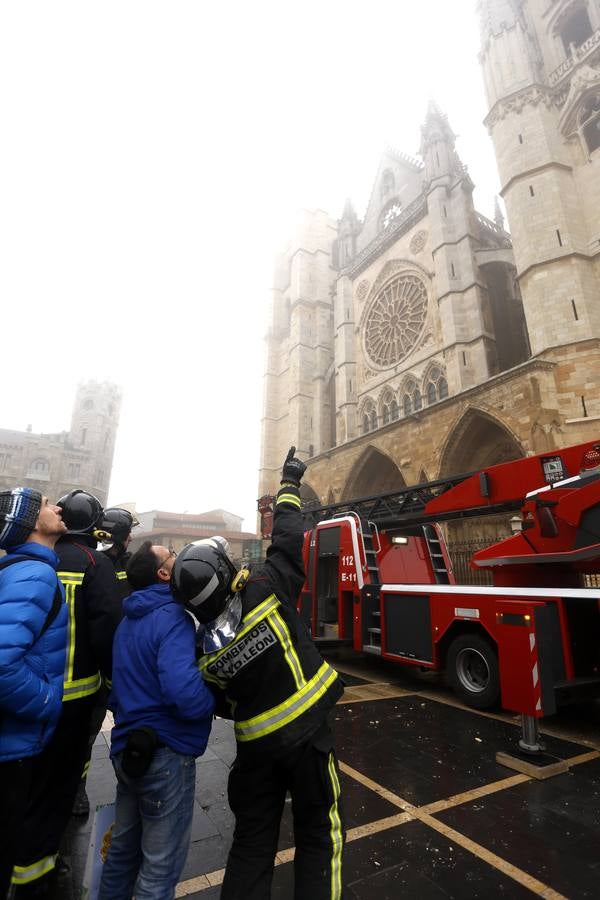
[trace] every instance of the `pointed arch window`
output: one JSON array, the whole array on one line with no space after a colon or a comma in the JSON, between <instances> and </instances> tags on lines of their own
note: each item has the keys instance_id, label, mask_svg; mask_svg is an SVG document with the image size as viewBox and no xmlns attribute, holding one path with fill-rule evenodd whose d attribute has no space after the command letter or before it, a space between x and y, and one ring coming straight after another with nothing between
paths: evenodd
<instances>
[{"instance_id":1,"label":"pointed arch window","mask_svg":"<svg viewBox=\"0 0 600 900\"><path fill-rule=\"evenodd\" d=\"M376 410L372 408L371 412L370 417L371 430L376 430L377 426L377 417Z\"/></svg>"},{"instance_id":2,"label":"pointed arch window","mask_svg":"<svg viewBox=\"0 0 600 900\"><path fill-rule=\"evenodd\" d=\"M447 380L442 370L439 366L434 366L430 371L427 377L425 388L425 393L427 400L427 404L430 405L448 396L448 387Z\"/></svg>"},{"instance_id":3,"label":"pointed arch window","mask_svg":"<svg viewBox=\"0 0 600 900\"><path fill-rule=\"evenodd\" d=\"M380 192L382 198L394 190L395 186L395 179L393 171L391 169L387 169L382 173Z\"/></svg>"},{"instance_id":4,"label":"pointed arch window","mask_svg":"<svg viewBox=\"0 0 600 900\"><path fill-rule=\"evenodd\" d=\"M388 388L385 392L381 402L381 421L384 426L390 423L394 418L398 419L397 410L398 410L397 403L393 394ZM396 412L395 418L393 412L395 404Z\"/></svg>"},{"instance_id":5,"label":"pointed arch window","mask_svg":"<svg viewBox=\"0 0 600 900\"><path fill-rule=\"evenodd\" d=\"M580 47L588 38L592 36L593 31L587 10L584 4L579 4L563 21L560 27L559 32L564 48L566 54L570 56L572 46L576 49Z\"/></svg>"},{"instance_id":6,"label":"pointed arch window","mask_svg":"<svg viewBox=\"0 0 600 900\"><path fill-rule=\"evenodd\" d=\"M600 147L600 91L597 91L586 99L582 106L579 116L579 126L582 133L589 155Z\"/></svg>"},{"instance_id":7,"label":"pointed arch window","mask_svg":"<svg viewBox=\"0 0 600 900\"><path fill-rule=\"evenodd\" d=\"M368 433L370 429L369 424L369 416L365 413L362 418L362 430L363 434L364 434Z\"/></svg>"},{"instance_id":8,"label":"pointed arch window","mask_svg":"<svg viewBox=\"0 0 600 900\"><path fill-rule=\"evenodd\" d=\"M413 378L405 384L402 395L402 402L404 415L407 416L422 409L423 404L421 392L416 382Z\"/></svg>"},{"instance_id":9,"label":"pointed arch window","mask_svg":"<svg viewBox=\"0 0 600 900\"><path fill-rule=\"evenodd\" d=\"M392 398L390 406L391 417L392 421L398 420L399 416L399 408L397 400L394 398Z\"/></svg>"}]
</instances>

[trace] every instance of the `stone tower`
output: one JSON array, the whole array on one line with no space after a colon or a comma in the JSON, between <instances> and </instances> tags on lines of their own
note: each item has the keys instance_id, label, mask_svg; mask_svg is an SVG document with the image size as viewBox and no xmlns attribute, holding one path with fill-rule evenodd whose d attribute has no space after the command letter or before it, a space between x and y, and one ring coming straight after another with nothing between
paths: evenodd
<instances>
[{"instance_id":1,"label":"stone tower","mask_svg":"<svg viewBox=\"0 0 600 900\"><path fill-rule=\"evenodd\" d=\"M474 186L455 149L455 136L446 117L434 103L430 103L421 133L420 154L425 166L425 183L424 188L431 225L430 235L437 287L437 297L441 330L445 337L446 347L445 353L447 378L450 392L454 394L467 387L485 380L498 371L498 360L488 292L478 275L478 263L475 252L479 245L473 241L475 211L472 198Z\"/></svg>"},{"instance_id":2,"label":"stone tower","mask_svg":"<svg viewBox=\"0 0 600 900\"><path fill-rule=\"evenodd\" d=\"M288 247L281 252L276 262L272 305L273 313L267 341L267 356L264 380L264 413L262 422L260 483L277 483L282 462L291 442L295 443L299 457L311 458L324 441L323 434L329 434L331 418L335 415L335 402L332 398L333 384L332 309L331 284L333 276L331 251L337 232L336 223L322 210L305 211L300 216L293 239ZM351 224L346 236L352 241Z\"/></svg>"},{"instance_id":3,"label":"stone tower","mask_svg":"<svg viewBox=\"0 0 600 900\"><path fill-rule=\"evenodd\" d=\"M600 327L600 0L480 0L481 34L481 58L489 111L485 122L493 139L514 251L517 274L533 354L559 365L558 390L570 395L570 418L600 416L600 393L597 380Z\"/></svg>"},{"instance_id":4,"label":"stone tower","mask_svg":"<svg viewBox=\"0 0 600 900\"><path fill-rule=\"evenodd\" d=\"M81 460L81 467L77 475L82 482L88 485L104 504L107 498L120 413L121 395L118 387L112 383L89 381L78 386L73 410L69 435L69 442L72 448L85 452L87 458ZM74 480L65 476L67 482Z\"/></svg>"},{"instance_id":5,"label":"stone tower","mask_svg":"<svg viewBox=\"0 0 600 900\"><path fill-rule=\"evenodd\" d=\"M89 381L78 386L72 414L70 430L53 433L34 433L31 426L24 432L0 428L0 489L8 489L21 484L35 488L54 501L73 489L84 489L96 494L104 505L107 501L121 401L120 389L114 384Z\"/></svg>"}]
</instances>

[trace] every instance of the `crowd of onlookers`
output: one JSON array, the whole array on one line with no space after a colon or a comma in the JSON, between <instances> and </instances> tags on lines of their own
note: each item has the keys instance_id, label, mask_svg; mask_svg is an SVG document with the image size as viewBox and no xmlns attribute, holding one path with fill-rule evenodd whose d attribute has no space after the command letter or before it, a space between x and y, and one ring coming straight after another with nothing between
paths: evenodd
<instances>
[{"instance_id":1,"label":"crowd of onlookers","mask_svg":"<svg viewBox=\"0 0 600 900\"><path fill-rule=\"evenodd\" d=\"M337 672L321 658L295 608L304 579L300 482L305 469L292 447L283 465L281 487L275 500L273 536L264 565L252 572L233 563L226 540L217 536L188 544L178 557L170 548L145 542L132 556L127 549L136 520L126 509L105 509L89 491L73 490L53 505L37 491L23 486L0 494L0 640L0 897L60 899L67 867L59 852L70 816L90 814L85 785L93 745L109 705L114 715L110 753L117 779L115 823L99 889L99 900L172 900L187 855L194 805L196 760L207 746L213 714L233 719L238 752L229 777L228 797L236 822L221 894L222 898L269 898L280 823L287 791L292 795L296 848L295 898L341 898L341 872L344 835L338 769L327 715L343 691Z\"/></svg>"}]
</instances>

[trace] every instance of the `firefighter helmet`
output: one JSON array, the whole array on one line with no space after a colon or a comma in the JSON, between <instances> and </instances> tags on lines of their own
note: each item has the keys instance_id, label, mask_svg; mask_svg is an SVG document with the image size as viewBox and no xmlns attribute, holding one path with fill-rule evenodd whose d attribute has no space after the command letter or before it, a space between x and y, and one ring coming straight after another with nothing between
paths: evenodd
<instances>
[{"instance_id":1,"label":"firefighter helmet","mask_svg":"<svg viewBox=\"0 0 600 900\"><path fill-rule=\"evenodd\" d=\"M224 609L233 592L231 585L238 572L227 554L223 538L211 538L197 541L186 545L177 557L173 566L171 578L171 588L175 597L194 613L200 623L207 624L215 620Z\"/></svg>"},{"instance_id":2,"label":"firefighter helmet","mask_svg":"<svg viewBox=\"0 0 600 900\"><path fill-rule=\"evenodd\" d=\"M61 497L57 502L62 512L62 519L67 527L69 533L82 534L91 532L101 518L103 511L100 501L92 494L84 490L76 489Z\"/></svg>"},{"instance_id":3,"label":"firefighter helmet","mask_svg":"<svg viewBox=\"0 0 600 900\"><path fill-rule=\"evenodd\" d=\"M111 541L115 543L124 544L132 529L140 524L136 517L130 512L123 508L112 507L104 510L101 523L99 524L99 528L105 535L104 540Z\"/></svg>"}]
</instances>

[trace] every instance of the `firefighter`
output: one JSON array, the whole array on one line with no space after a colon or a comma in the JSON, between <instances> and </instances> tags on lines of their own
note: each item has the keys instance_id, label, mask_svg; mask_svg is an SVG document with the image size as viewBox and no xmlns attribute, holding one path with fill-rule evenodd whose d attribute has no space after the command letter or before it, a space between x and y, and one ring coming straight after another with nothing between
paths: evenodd
<instances>
[{"instance_id":1,"label":"firefighter","mask_svg":"<svg viewBox=\"0 0 600 900\"><path fill-rule=\"evenodd\" d=\"M132 529L140 525L136 517L129 511L122 508L113 507L105 509L102 522L102 531L107 533L104 539L112 543L104 552L113 564L117 578L120 584L122 600L129 595L131 589L127 583L126 566L131 556L127 549L130 542Z\"/></svg>"},{"instance_id":2,"label":"firefighter","mask_svg":"<svg viewBox=\"0 0 600 900\"><path fill-rule=\"evenodd\" d=\"M75 490L61 498L57 503L68 531L58 542L55 549L59 558L58 575L65 588L69 618L62 712L55 733L45 749L34 761L31 792L24 824L24 839L18 851L12 879L16 898L60 898L57 882L56 862L62 836L68 822L86 758L91 716L103 676L110 678L113 636L121 616L121 602L113 565L96 547L94 531L102 516L102 507L97 498L85 491Z\"/></svg>"},{"instance_id":3,"label":"firefighter","mask_svg":"<svg viewBox=\"0 0 600 900\"><path fill-rule=\"evenodd\" d=\"M103 542L110 542L110 546L102 552L110 561L114 568L119 587L120 599L124 600L131 591L126 574L126 565L131 555L127 549L130 542L132 529L141 523L126 509L112 507L104 510L98 532ZM91 757L94 743L103 723L106 714L109 685L103 683L96 696L96 702L92 713L87 756L72 808L72 816L89 816L90 804L86 789L87 776L91 762Z\"/></svg>"},{"instance_id":4,"label":"firefighter","mask_svg":"<svg viewBox=\"0 0 600 900\"><path fill-rule=\"evenodd\" d=\"M189 543L175 560L171 580L173 592L198 619L202 654L198 666L217 697L217 714L233 718L238 752L229 776L228 797L236 822L221 893L222 900L262 900L269 897L282 812L287 791L291 792L295 839L295 900L338 900L341 896L341 871L344 834L340 798L339 772L327 715L344 691L337 672L320 656L295 608L305 576L302 559L303 529L299 485L306 466L294 456L293 446L285 461L275 507L272 541L263 567L251 574L246 568L238 572L228 556L226 543L221 537Z\"/></svg>"}]
</instances>

